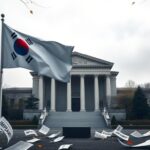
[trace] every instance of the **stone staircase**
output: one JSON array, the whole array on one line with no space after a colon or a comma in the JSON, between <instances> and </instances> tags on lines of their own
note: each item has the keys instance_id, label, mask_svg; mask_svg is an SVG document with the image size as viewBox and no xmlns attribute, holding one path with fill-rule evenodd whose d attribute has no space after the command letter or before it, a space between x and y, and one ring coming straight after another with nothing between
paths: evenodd
<instances>
[{"instance_id":1,"label":"stone staircase","mask_svg":"<svg viewBox=\"0 0 150 150\"><path fill-rule=\"evenodd\" d=\"M83 127L100 128L106 128L106 124L103 116L102 116L101 112L49 112L49 113L44 123L47 126L53 128L70 127Z\"/></svg>"}]
</instances>

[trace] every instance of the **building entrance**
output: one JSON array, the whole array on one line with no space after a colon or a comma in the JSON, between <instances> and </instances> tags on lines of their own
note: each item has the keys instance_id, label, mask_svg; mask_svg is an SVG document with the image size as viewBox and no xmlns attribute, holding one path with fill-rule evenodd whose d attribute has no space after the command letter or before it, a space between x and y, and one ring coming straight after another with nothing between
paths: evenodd
<instances>
[{"instance_id":1,"label":"building entrance","mask_svg":"<svg viewBox=\"0 0 150 150\"><path fill-rule=\"evenodd\" d=\"M80 98L72 98L72 111L76 111L74 112L80 111Z\"/></svg>"}]
</instances>

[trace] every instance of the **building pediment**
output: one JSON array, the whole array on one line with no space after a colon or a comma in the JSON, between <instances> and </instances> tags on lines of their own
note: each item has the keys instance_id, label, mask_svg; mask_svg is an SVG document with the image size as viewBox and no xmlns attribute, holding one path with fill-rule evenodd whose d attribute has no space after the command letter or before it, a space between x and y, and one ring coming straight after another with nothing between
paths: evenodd
<instances>
[{"instance_id":1,"label":"building pediment","mask_svg":"<svg viewBox=\"0 0 150 150\"><path fill-rule=\"evenodd\" d=\"M74 67L92 67L107 68L112 68L113 64L113 63L100 59L93 57L92 57L88 55L82 54L77 52L73 52L72 59L73 68Z\"/></svg>"}]
</instances>

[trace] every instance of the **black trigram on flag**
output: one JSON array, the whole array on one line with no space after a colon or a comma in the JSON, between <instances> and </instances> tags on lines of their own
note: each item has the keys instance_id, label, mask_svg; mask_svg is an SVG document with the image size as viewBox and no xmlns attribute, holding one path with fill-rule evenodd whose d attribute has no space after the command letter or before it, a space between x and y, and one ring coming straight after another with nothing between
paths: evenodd
<instances>
[{"instance_id":1,"label":"black trigram on flag","mask_svg":"<svg viewBox=\"0 0 150 150\"><path fill-rule=\"evenodd\" d=\"M33 60L33 56L32 58L30 55L26 58L26 62L29 63Z\"/></svg>"},{"instance_id":2,"label":"black trigram on flag","mask_svg":"<svg viewBox=\"0 0 150 150\"><path fill-rule=\"evenodd\" d=\"M14 31L11 35L12 39L14 39L18 36L17 35Z\"/></svg>"},{"instance_id":3,"label":"black trigram on flag","mask_svg":"<svg viewBox=\"0 0 150 150\"><path fill-rule=\"evenodd\" d=\"M18 57L17 56L14 51L13 53L12 51L11 55L13 60L14 60Z\"/></svg>"}]
</instances>

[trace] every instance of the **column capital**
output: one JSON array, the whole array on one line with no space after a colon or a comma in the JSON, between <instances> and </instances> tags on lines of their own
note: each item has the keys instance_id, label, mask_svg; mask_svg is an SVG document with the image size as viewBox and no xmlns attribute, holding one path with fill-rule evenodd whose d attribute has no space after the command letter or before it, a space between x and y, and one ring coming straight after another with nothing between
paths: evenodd
<instances>
[{"instance_id":1,"label":"column capital","mask_svg":"<svg viewBox=\"0 0 150 150\"><path fill-rule=\"evenodd\" d=\"M94 75L95 78L100 76L97 74Z\"/></svg>"},{"instance_id":2,"label":"column capital","mask_svg":"<svg viewBox=\"0 0 150 150\"><path fill-rule=\"evenodd\" d=\"M85 77L85 75L84 74L80 74L80 77Z\"/></svg>"},{"instance_id":3,"label":"column capital","mask_svg":"<svg viewBox=\"0 0 150 150\"><path fill-rule=\"evenodd\" d=\"M111 75L109 74L107 74L106 77L111 77Z\"/></svg>"}]
</instances>

